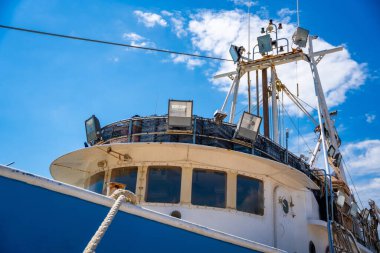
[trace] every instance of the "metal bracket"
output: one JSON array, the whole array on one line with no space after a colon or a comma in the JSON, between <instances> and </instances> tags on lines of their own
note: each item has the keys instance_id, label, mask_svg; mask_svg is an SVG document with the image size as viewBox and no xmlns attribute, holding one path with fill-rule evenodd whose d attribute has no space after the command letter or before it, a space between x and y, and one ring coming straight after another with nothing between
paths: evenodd
<instances>
[{"instance_id":1,"label":"metal bracket","mask_svg":"<svg viewBox=\"0 0 380 253\"><path fill-rule=\"evenodd\" d=\"M316 65L320 62L325 55L321 55L315 60L316 64Z\"/></svg>"}]
</instances>

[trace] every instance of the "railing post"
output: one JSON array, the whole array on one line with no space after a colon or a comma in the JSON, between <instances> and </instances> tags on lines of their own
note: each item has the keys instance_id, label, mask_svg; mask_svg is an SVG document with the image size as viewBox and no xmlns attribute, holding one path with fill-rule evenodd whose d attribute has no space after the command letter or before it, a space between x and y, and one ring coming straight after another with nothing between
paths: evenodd
<instances>
[{"instance_id":1,"label":"railing post","mask_svg":"<svg viewBox=\"0 0 380 253\"><path fill-rule=\"evenodd\" d=\"M193 144L196 144L196 128L197 130L196 125L197 122L196 121L196 116L194 116L194 121L193 125L194 123L193 132Z\"/></svg>"},{"instance_id":2,"label":"railing post","mask_svg":"<svg viewBox=\"0 0 380 253\"><path fill-rule=\"evenodd\" d=\"M133 123L133 119L130 119L128 133L128 142L131 142L132 138L132 131Z\"/></svg>"}]
</instances>

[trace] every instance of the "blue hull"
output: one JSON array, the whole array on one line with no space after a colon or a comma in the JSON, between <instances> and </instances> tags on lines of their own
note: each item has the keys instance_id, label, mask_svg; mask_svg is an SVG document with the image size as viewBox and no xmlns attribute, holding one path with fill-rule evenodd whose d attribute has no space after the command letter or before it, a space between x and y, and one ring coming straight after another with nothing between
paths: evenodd
<instances>
[{"instance_id":1,"label":"blue hull","mask_svg":"<svg viewBox=\"0 0 380 253\"><path fill-rule=\"evenodd\" d=\"M82 252L96 230L110 209L105 206L13 179L0 176L0 194L1 198L0 219L0 252L37 252L41 253L46 252ZM185 253L204 252L237 252L261 252L200 234L189 231L173 226L125 212L119 211L95 252L181 252Z\"/></svg>"}]
</instances>

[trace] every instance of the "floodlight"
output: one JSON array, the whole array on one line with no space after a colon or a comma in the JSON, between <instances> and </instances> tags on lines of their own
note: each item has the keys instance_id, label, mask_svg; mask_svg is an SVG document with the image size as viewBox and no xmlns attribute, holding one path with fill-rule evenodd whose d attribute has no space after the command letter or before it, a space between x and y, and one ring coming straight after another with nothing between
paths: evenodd
<instances>
[{"instance_id":1,"label":"floodlight","mask_svg":"<svg viewBox=\"0 0 380 253\"><path fill-rule=\"evenodd\" d=\"M297 27L297 29L293 35L292 38L294 43L300 47L306 47L307 39L308 39L309 31L300 27Z\"/></svg>"},{"instance_id":2,"label":"floodlight","mask_svg":"<svg viewBox=\"0 0 380 253\"><path fill-rule=\"evenodd\" d=\"M87 143L89 143L91 145L95 144L95 143L99 138L101 127L100 129L100 124L98 118L94 115L93 114L90 118L85 121L85 127L86 131Z\"/></svg>"},{"instance_id":3,"label":"floodlight","mask_svg":"<svg viewBox=\"0 0 380 253\"><path fill-rule=\"evenodd\" d=\"M336 153L338 154L335 154L334 158L333 163L335 167L339 168L341 163L342 157L341 153Z\"/></svg>"},{"instance_id":4,"label":"floodlight","mask_svg":"<svg viewBox=\"0 0 380 253\"><path fill-rule=\"evenodd\" d=\"M336 204L342 208L344 205L346 198L345 194L340 191L338 191L337 194Z\"/></svg>"},{"instance_id":5,"label":"floodlight","mask_svg":"<svg viewBox=\"0 0 380 253\"><path fill-rule=\"evenodd\" d=\"M258 42L259 52L262 54L272 51L272 40L269 34L265 34L267 35L260 36L257 38Z\"/></svg>"},{"instance_id":6,"label":"floodlight","mask_svg":"<svg viewBox=\"0 0 380 253\"><path fill-rule=\"evenodd\" d=\"M234 138L239 137L241 137L255 141L256 138L258 134L259 129L261 122L262 118L247 112L244 112L238 122L237 127L235 131Z\"/></svg>"},{"instance_id":7,"label":"floodlight","mask_svg":"<svg viewBox=\"0 0 380 253\"><path fill-rule=\"evenodd\" d=\"M245 49L241 46L242 47L238 47L234 45L231 45L230 49L229 50L231 56L235 64L240 60Z\"/></svg>"},{"instance_id":8,"label":"floodlight","mask_svg":"<svg viewBox=\"0 0 380 253\"><path fill-rule=\"evenodd\" d=\"M328 148L328 152L327 152L329 157L334 157L335 153L336 150L335 150L334 146L330 145L329 150Z\"/></svg>"},{"instance_id":9,"label":"floodlight","mask_svg":"<svg viewBox=\"0 0 380 253\"><path fill-rule=\"evenodd\" d=\"M172 128L176 127L180 128L191 129L192 125L192 119L193 113L192 115L193 107L192 109L193 103L192 101L173 100L169 100L168 117L168 125L169 129Z\"/></svg>"},{"instance_id":10,"label":"floodlight","mask_svg":"<svg viewBox=\"0 0 380 253\"><path fill-rule=\"evenodd\" d=\"M215 111L214 115L214 119L217 124L221 124L223 121L225 117L226 119L227 114L224 112L220 110L216 110L218 111Z\"/></svg>"}]
</instances>

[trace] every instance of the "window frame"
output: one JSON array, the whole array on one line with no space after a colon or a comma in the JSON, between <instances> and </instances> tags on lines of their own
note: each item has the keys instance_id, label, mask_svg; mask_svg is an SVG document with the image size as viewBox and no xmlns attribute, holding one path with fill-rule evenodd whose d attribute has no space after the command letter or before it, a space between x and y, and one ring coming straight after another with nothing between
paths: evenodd
<instances>
[{"instance_id":1,"label":"window frame","mask_svg":"<svg viewBox=\"0 0 380 253\"><path fill-rule=\"evenodd\" d=\"M87 187L86 187L89 191L104 195L105 193L105 187L107 178L106 177L106 171L99 171L97 172L96 172L91 175L87 178ZM91 185L91 179L95 176L99 174L103 174L103 179L101 192L98 192L90 189Z\"/></svg>"},{"instance_id":2,"label":"window frame","mask_svg":"<svg viewBox=\"0 0 380 253\"><path fill-rule=\"evenodd\" d=\"M217 170L200 168L194 168L193 167L192 172L191 193L191 199L190 201L192 205L205 207L214 208L218 208L225 209L227 208L228 184L227 186L228 178L228 173L225 171L221 170ZM208 205L204 204L194 203L195 202L193 198L194 196L194 174L196 171L213 172L214 174L219 173L224 175L224 205L222 206Z\"/></svg>"},{"instance_id":3,"label":"window frame","mask_svg":"<svg viewBox=\"0 0 380 253\"><path fill-rule=\"evenodd\" d=\"M156 165L155 165L154 165L146 167L146 171L145 178L146 178L144 202L148 203L159 204L177 204L181 203L181 198L182 184L183 168L179 166ZM179 181L178 190L179 188L178 195L178 201L174 202L160 201L156 201L148 200L149 196L149 177L150 177L149 173L151 169L159 169L174 170L178 170L179 172Z\"/></svg>"},{"instance_id":4,"label":"window frame","mask_svg":"<svg viewBox=\"0 0 380 253\"><path fill-rule=\"evenodd\" d=\"M123 183L124 184L123 182L120 182L113 180L113 173L117 171L118 170L128 169L129 170L135 169L136 171L136 178L134 190L132 191L135 195L137 191L138 177L139 173L139 167L137 166L127 166L125 167L119 167L113 168L110 170L109 181L108 183L113 182ZM126 188L126 190L131 190Z\"/></svg>"},{"instance_id":5,"label":"window frame","mask_svg":"<svg viewBox=\"0 0 380 253\"><path fill-rule=\"evenodd\" d=\"M264 190L264 180L254 177L242 174L237 174L236 179L236 186L235 199L236 197L235 204L235 209L239 212L241 212L252 215L264 216L265 212L265 206L264 201L265 203ZM260 208L260 204L262 206L261 213L259 208L259 212L250 212L239 209L238 208L238 191L239 183L238 185L239 177L242 178L243 178L256 181L260 183L261 183L261 188L262 188L260 197L260 186L259 184L258 197L259 201L257 202ZM261 204L260 202L261 200Z\"/></svg>"}]
</instances>

